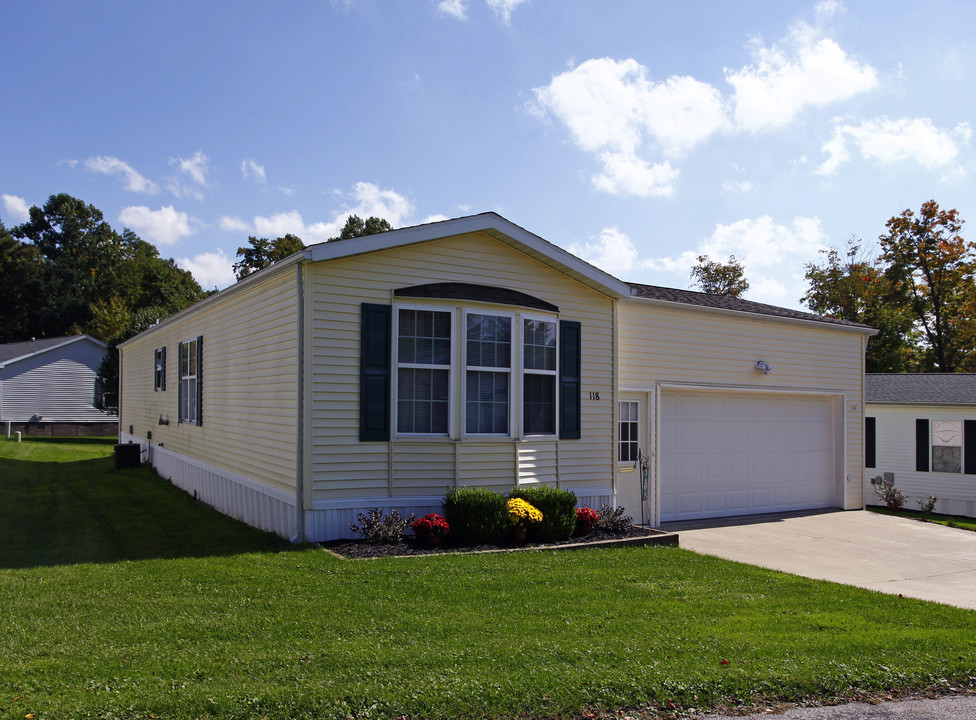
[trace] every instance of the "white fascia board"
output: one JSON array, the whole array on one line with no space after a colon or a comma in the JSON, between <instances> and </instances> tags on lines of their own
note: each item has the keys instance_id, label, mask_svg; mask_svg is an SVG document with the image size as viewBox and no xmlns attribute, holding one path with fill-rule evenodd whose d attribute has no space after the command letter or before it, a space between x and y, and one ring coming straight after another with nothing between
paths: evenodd
<instances>
[{"instance_id":1,"label":"white fascia board","mask_svg":"<svg viewBox=\"0 0 976 720\"><path fill-rule=\"evenodd\" d=\"M77 336L66 338L64 342L59 343L34 352L27 353L23 355L0 362L0 369L14 363L61 348L76 342L86 339L99 345L103 348L107 348L107 344L87 334L83 334Z\"/></svg>"},{"instance_id":2,"label":"white fascia board","mask_svg":"<svg viewBox=\"0 0 976 720\"><path fill-rule=\"evenodd\" d=\"M201 310L222 302L234 296L241 291L272 278L294 265L304 261L303 252L297 252L247 277L160 321L156 324L121 343L116 347L123 348L132 342Z\"/></svg>"},{"instance_id":3,"label":"white fascia board","mask_svg":"<svg viewBox=\"0 0 976 720\"><path fill-rule=\"evenodd\" d=\"M876 335L879 331L873 328L852 326L799 318L794 318L747 311L712 307L657 299L632 296L627 300L637 304L641 304L709 313L736 317L766 320L814 328L837 330L871 336Z\"/></svg>"},{"instance_id":4,"label":"white fascia board","mask_svg":"<svg viewBox=\"0 0 976 720\"><path fill-rule=\"evenodd\" d=\"M630 296L630 287L625 283L553 244L492 212L426 224L361 237L316 244L307 248L304 253L306 259L315 262L347 257L471 233L482 232L612 297L621 298Z\"/></svg>"}]
</instances>

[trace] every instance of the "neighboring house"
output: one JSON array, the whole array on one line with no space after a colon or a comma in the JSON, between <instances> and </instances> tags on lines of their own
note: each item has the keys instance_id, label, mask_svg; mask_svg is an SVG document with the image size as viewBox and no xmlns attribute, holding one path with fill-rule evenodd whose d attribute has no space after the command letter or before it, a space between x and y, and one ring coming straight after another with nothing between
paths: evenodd
<instances>
[{"instance_id":1,"label":"neighboring house","mask_svg":"<svg viewBox=\"0 0 976 720\"><path fill-rule=\"evenodd\" d=\"M870 478L893 472L895 486L909 496L908 508L917 509L915 498L939 497L935 510L940 513L976 517L976 374L867 374L865 386L866 405L865 420L866 437L865 454L866 477L865 500L868 504L882 504L872 490Z\"/></svg>"},{"instance_id":2,"label":"neighboring house","mask_svg":"<svg viewBox=\"0 0 976 720\"><path fill-rule=\"evenodd\" d=\"M435 511L449 486L478 486L505 492L516 484L549 483L575 492L581 505L622 504L636 520L655 525L672 520L824 507L862 508L863 357L871 328L758 303L622 282L492 212L357 238L314 245L177 314L121 345L121 440L142 443L158 473L231 516L284 535L320 540L348 535L347 523L371 506L420 513Z\"/></svg>"},{"instance_id":3,"label":"neighboring house","mask_svg":"<svg viewBox=\"0 0 976 720\"><path fill-rule=\"evenodd\" d=\"M106 352L106 344L85 334L67 337L45 338L22 342L0 344L0 422L5 433L19 431L27 435L81 436L112 436L118 432L118 417L96 407L100 388L97 376L97 369Z\"/></svg>"}]
</instances>

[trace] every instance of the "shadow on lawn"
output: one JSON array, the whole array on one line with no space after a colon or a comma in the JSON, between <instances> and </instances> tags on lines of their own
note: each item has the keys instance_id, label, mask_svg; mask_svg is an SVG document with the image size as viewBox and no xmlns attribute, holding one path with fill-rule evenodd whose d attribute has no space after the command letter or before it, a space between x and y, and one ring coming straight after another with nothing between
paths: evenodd
<instances>
[{"instance_id":1,"label":"shadow on lawn","mask_svg":"<svg viewBox=\"0 0 976 720\"><path fill-rule=\"evenodd\" d=\"M150 467L115 470L112 456L71 462L55 462L0 459L0 569L167 558L207 557L256 552L284 552L296 547L272 533L262 532L221 514L156 475Z\"/></svg>"}]
</instances>

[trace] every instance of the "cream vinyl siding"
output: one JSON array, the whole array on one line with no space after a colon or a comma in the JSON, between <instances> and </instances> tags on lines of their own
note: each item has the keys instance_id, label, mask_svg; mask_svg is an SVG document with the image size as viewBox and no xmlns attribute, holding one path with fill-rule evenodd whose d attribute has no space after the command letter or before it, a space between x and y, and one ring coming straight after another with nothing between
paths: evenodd
<instances>
[{"instance_id":1,"label":"cream vinyl siding","mask_svg":"<svg viewBox=\"0 0 976 720\"><path fill-rule=\"evenodd\" d=\"M716 313L678 306L672 307L632 300L621 301L618 310L620 387L624 390L645 391L653 398L659 383L674 383L721 388L741 388L780 392L794 390L830 395L845 400L843 428L838 428L837 448L846 454L843 464L844 507L853 508L862 506L863 424L863 404L862 389L864 334L813 323L800 324L737 313ZM767 376L753 369L759 359L769 363L773 369Z\"/></svg>"},{"instance_id":2,"label":"cream vinyl siding","mask_svg":"<svg viewBox=\"0 0 976 720\"><path fill-rule=\"evenodd\" d=\"M276 274L234 293L222 302L217 298L196 312L192 309L173 320L130 341L122 350L121 426L125 433L132 424L135 437L145 440L147 431L152 431L152 442L172 451L294 495L297 422L297 302L295 270ZM199 337L203 337L202 382L203 401L202 424L178 423L179 344ZM166 391L153 391L154 350L166 346ZM160 417L169 425L159 425Z\"/></svg>"},{"instance_id":3,"label":"cream vinyl siding","mask_svg":"<svg viewBox=\"0 0 976 720\"><path fill-rule=\"evenodd\" d=\"M306 405L306 483L312 503L359 497L414 495L442 496L447 487L455 484L508 489L516 482L557 481L564 488L610 486L612 474L613 300L544 265L485 234L474 233L308 265L306 366L310 400ZM560 307L558 318L582 323L582 439L557 442L551 437L518 441L494 438L454 440L443 438L400 438L390 442L359 442L360 304L364 303L395 305L394 289L437 282L459 282L508 288L532 295ZM474 309L479 312L520 313L535 318L547 316L537 310L459 300L402 299L401 305L451 309ZM453 409L459 409L462 372L455 372ZM589 392L599 392L600 400L589 401Z\"/></svg>"},{"instance_id":4,"label":"cream vinyl siding","mask_svg":"<svg viewBox=\"0 0 976 720\"><path fill-rule=\"evenodd\" d=\"M889 471L894 474L895 486L908 496L907 509L919 510L915 497L936 496L940 499L935 512L965 515L976 517L976 476L963 473L916 472L916 453L915 422L917 418L930 420L930 435L932 421L945 420L976 420L976 407L952 406L868 404L864 415L876 418L876 468L865 468L865 503L873 505L882 504L874 492L870 479ZM931 441L929 456L931 468Z\"/></svg>"}]
</instances>

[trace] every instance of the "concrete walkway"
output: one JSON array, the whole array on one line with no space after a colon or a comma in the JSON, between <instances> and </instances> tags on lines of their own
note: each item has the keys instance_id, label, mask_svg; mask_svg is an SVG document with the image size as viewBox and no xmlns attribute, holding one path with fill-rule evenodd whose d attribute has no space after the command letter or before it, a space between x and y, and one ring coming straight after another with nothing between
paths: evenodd
<instances>
[{"instance_id":1,"label":"concrete walkway","mask_svg":"<svg viewBox=\"0 0 976 720\"><path fill-rule=\"evenodd\" d=\"M661 529L678 532L680 547L702 553L804 576L976 610L976 533L867 511L841 511L837 510L757 516L664 524Z\"/></svg>"},{"instance_id":2,"label":"concrete walkway","mask_svg":"<svg viewBox=\"0 0 976 720\"><path fill-rule=\"evenodd\" d=\"M782 714L771 715L767 713L742 716L718 715L701 715L691 716L690 720L745 720L749 718L779 718L784 720L973 720L976 716L976 698L969 696L936 699L908 700L874 704L857 703L828 707L806 708L793 708Z\"/></svg>"}]
</instances>

